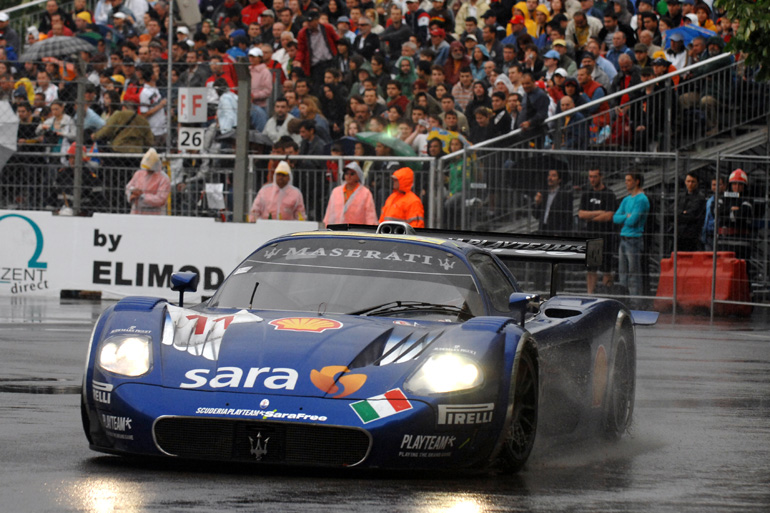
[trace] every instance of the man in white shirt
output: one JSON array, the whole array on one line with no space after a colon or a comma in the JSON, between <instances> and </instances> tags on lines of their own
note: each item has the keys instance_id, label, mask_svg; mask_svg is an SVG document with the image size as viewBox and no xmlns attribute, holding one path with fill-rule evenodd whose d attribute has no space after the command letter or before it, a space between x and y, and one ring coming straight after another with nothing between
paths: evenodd
<instances>
[{"instance_id":1,"label":"man in white shirt","mask_svg":"<svg viewBox=\"0 0 770 513\"><path fill-rule=\"evenodd\" d=\"M141 73L143 86L139 96L140 98L140 104L139 113L147 119L154 137L156 147L162 146L165 142L167 130L167 122L165 108L167 100L161 96L160 92L156 85L157 77L153 67L143 67Z\"/></svg>"}]
</instances>

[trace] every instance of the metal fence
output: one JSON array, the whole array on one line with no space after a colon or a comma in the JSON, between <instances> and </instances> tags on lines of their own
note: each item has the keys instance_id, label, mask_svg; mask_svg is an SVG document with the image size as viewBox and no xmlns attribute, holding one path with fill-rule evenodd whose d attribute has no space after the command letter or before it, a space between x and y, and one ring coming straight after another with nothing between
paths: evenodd
<instances>
[{"instance_id":1,"label":"metal fence","mask_svg":"<svg viewBox=\"0 0 770 513\"><path fill-rule=\"evenodd\" d=\"M350 159L361 163L379 210L390 191L390 173L405 164L415 168L415 192L424 200L427 226L522 233L586 234L586 221L579 216L582 196L589 191L588 169L601 169L604 181L620 202L625 195L624 176L630 172L641 172L650 205L642 241L641 269L621 274L618 257L619 233L613 224L592 233L606 237L608 280L600 268L594 278L586 278L585 269L564 269L560 291L631 295L643 304L655 300L672 302L678 294L677 274L673 272L673 285L661 294L661 273L669 272L667 259L673 255L673 266L680 266L674 250L680 247L678 207L687 171L699 174L701 190L707 197L712 176L726 176L738 166L749 173L752 220L749 230L717 233L711 251L739 248L739 256L746 256L750 303L768 303L767 159L715 152L688 151L735 139L739 132L766 127L769 106L767 84L754 82L741 63L732 63L730 56L720 56L700 64L696 74L690 68L606 97L607 110L581 119L573 114L599 107L592 103L547 119L547 129L534 138L518 132L436 159L344 155L335 157L304 157L291 150L272 148L256 139L250 141L244 181L238 182L234 140L217 131L215 105L206 126L204 151L177 151L177 122L172 117L171 138L157 137L145 120L129 115L105 137L100 137L100 122L84 130L83 173L67 153L75 129L86 125L74 122L77 83L56 63L40 63L53 73L63 108L61 117L49 115L39 98L32 98L31 107L38 121L21 120L19 149L0 172L0 207L69 212L79 194L80 214L95 212L128 213L125 186L136 170L144 150L156 142L173 183L167 213L172 215L211 216L223 221L243 221L254 197L279 159L291 161L295 183L304 193L308 220L322 221L330 190L339 183L338 170ZM84 102L104 124L115 113L114 94ZM547 275L528 266L515 270L527 289L546 290ZM548 177L551 170L559 171L562 188L572 199L549 207ZM574 118L569 131L589 134L585 144L569 147L563 121L568 115ZM117 137L127 130L140 133L128 141L136 145L136 152L120 151L131 144L115 145ZM616 127L624 129L625 117L633 134L629 139L611 139ZM158 85L161 97L171 91L168 101L174 110L176 88ZM717 299L715 284L709 307L733 301ZM235 197L243 199L245 210L234 212ZM99 80L105 88L122 89L111 81ZM673 79L687 73L697 75L673 84ZM609 139L596 139L604 128L609 127ZM553 222L542 224L545 206ZM18 104L31 98L15 97Z\"/></svg>"},{"instance_id":2,"label":"metal fence","mask_svg":"<svg viewBox=\"0 0 770 513\"><path fill-rule=\"evenodd\" d=\"M642 82L564 112L557 111L538 130L519 130L479 144L474 147L500 147L579 150L584 151L670 151L698 149L721 140L718 136L735 137L743 127L756 123L765 124L770 102L770 89L767 83L755 80L753 69L746 67L743 61L736 62L731 54L720 54L681 70L655 77L642 77Z\"/></svg>"}]
</instances>

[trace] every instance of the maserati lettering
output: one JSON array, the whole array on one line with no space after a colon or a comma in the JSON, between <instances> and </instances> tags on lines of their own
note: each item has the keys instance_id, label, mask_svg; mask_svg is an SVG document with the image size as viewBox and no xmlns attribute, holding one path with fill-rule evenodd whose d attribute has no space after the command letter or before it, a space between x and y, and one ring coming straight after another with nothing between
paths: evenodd
<instances>
[{"instance_id":1,"label":"maserati lettering","mask_svg":"<svg viewBox=\"0 0 770 513\"><path fill-rule=\"evenodd\" d=\"M430 265L434 264L433 260L434 256L415 253L399 252L394 251L387 253L375 250L332 248L320 248L314 249L307 247L298 248L294 247L288 247L283 255L286 260L299 259L305 258L310 259L320 257L330 257L353 258L393 261ZM265 256L271 258L281 251L277 247L269 256L266 252Z\"/></svg>"}]
</instances>

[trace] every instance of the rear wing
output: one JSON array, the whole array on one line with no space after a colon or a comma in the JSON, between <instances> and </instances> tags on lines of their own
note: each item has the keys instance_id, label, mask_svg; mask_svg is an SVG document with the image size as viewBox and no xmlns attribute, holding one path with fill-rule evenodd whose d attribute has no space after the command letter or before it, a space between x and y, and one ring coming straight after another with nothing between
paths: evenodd
<instances>
[{"instance_id":1,"label":"rear wing","mask_svg":"<svg viewBox=\"0 0 770 513\"><path fill-rule=\"evenodd\" d=\"M555 276L559 264L581 264L591 267L598 267L602 264L603 245L604 241L600 238L587 239L583 238L512 234L502 233L431 229L415 229L407 224L398 222L387 222L378 226L343 224L327 226L329 229L337 231L355 231L414 235L459 241L488 250L504 261L523 261L547 263L552 266L550 294L554 297L556 282Z\"/></svg>"}]
</instances>

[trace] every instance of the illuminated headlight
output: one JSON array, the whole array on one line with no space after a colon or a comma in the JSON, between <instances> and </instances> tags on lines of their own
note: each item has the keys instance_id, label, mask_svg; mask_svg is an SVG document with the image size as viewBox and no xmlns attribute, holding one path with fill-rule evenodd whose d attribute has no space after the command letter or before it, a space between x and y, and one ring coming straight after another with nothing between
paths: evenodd
<instances>
[{"instance_id":1,"label":"illuminated headlight","mask_svg":"<svg viewBox=\"0 0 770 513\"><path fill-rule=\"evenodd\" d=\"M151 362L151 342L148 337L131 335L129 336L122 336L110 337L103 342L99 352L99 366L105 370L117 374L133 377L141 376L149 371Z\"/></svg>"},{"instance_id":2,"label":"illuminated headlight","mask_svg":"<svg viewBox=\"0 0 770 513\"><path fill-rule=\"evenodd\" d=\"M405 387L412 393L420 395L461 391L470 389L479 386L483 381L483 374L477 363L464 355L449 353L439 353L433 355L422 365L418 371L405 382Z\"/></svg>"}]
</instances>

